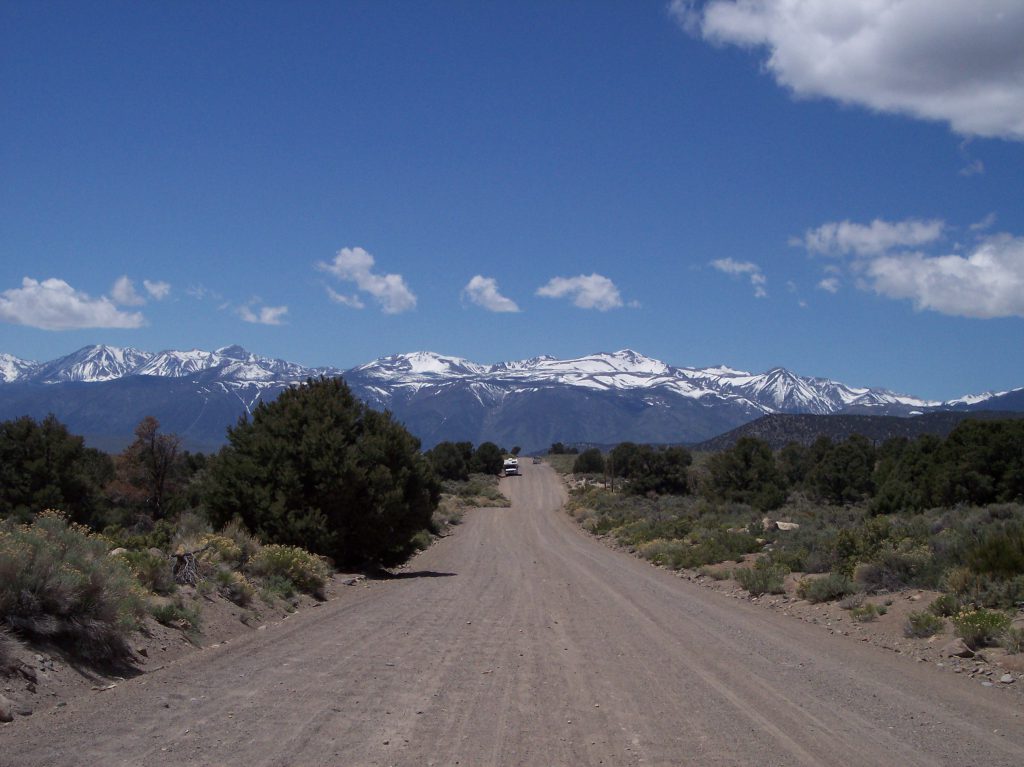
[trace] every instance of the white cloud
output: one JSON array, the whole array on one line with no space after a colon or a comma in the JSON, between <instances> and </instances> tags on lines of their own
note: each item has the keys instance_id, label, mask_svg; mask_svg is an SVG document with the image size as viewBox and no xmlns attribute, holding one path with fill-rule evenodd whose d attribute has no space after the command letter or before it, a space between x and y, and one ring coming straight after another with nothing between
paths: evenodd
<instances>
[{"instance_id":1,"label":"white cloud","mask_svg":"<svg viewBox=\"0 0 1024 767\"><path fill-rule=\"evenodd\" d=\"M752 262L740 262L730 258L713 260L710 264L713 268L733 276L748 275L750 282L754 287L754 295L758 298L768 297L765 287L767 281L765 276L762 272L760 266Z\"/></svg>"},{"instance_id":2,"label":"white cloud","mask_svg":"<svg viewBox=\"0 0 1024 767\"><path fill-rule=\"evenodd\" d=\"M397 274L376 274L372 271L375 263L374 257L361 247L341 248L331 262L318 262L315 267L329 273L341 280L355 283L358 289L372 296L381 305L383 313L396 314L415 308L417 299L405 282L402 276Z\"/></svg>"},{"instance_id":3,"label":"white cloud","mask_svg":"<svg viewBox=\"0 0 1024 767\"><path fill-rule=\"evenodd\" d=\"M605 311L624 306L619 290L610 279L595 273L590 275L581 275L569 278L555 277L536 291L537 296L554 298L571 297L573 304L579 308Z\"/></svg>"},{"instance_id":4,"label":"white cloud","mask_svg":"<svg viewBox=\"0 0 1024 767\"><path fill-rule=\"evenodd\" d=\"M171 287L169 283L162 281L152 281L144 278L143 285L148 294L155 300L162 300L169 295Z\"/></svg>"},{"instance_id":5,"label":"white cloud","mask_svg":"<svg viewBox=\"0 0 1024 767\"><path fill-rule=\"evenodd\" d=\"M145 325L145 319L140 312L123 312L107 297L92 298L87 294L76 290L63 280L52 278L41 282L25 276L20 287L0 292L0 321L49 330L68 330L86 328L137 328Z\"/></svg>"},{"instance_id":6,"label":"white cloud","mask_svg":"<svg viewBox=\"0 0 1024 767\"><path fill-rule=\"evenodd\" d=\"M1024 4L1017 0L735 0L711 0L703 5L689 0L672 0L669 10L686 30L712 42L768 49L765 66L778 83L800 97L825 97L879 111L945 122L958 134L1024 140Z\"/></svg>"},{"instance_id":7,"label":"white cloud","mask_svg":"<svg viewBox=\"0 0 1024 767\"><path fill-rule=\"evenodd\" d=\"M968 256L950 255L931 257L918 253L888 255L873 259L862 266L869 286L878 294L891 298L912 300L916 308L933 310L944 314L971 318L1024 317L1024 238L1000 234L981 243Z\"/></svg>"},{"instance_id":8,"label":"white cloud","mask_svg":"<svg viewBox=\"0 0 1024 767\"><path fill-rule=\"evenodd\" d=\"M325 286L326 291L330 299L334 302L357 309L363 309L365 305L356 294L348 295L340 294L329 286Z\"/></svg>"},{"instance_id":9,"label":"white cloud","mask_svg":"<svg viewBox=\"0 0 1024 767\"><path fill-rule=\"evenodd\" d=\"M982 175L985 171L985 167L983 162L979 159L975 159L962 168L959 172L960 175L965 176Z\"/></svg>"},{"instance_id":10,"label":"white cloud","mask_svg":"<svg viewBox=\"0 0 1024 767\"><path fill-rule=\"evenodd\" d=\"M125 275L117 279L111 289L111 298L118 304L124 306L140 306L146 303L145 299L136 292L133 281Z\"/></svg>"},{"instance_id":11,"label":"white cloud","mask_svg":"<svg viewBox=\"0 0 1024 767\"><path fill-rule=\"evenodd\" d=\"M992 227L995 223L997 218L995 212L991 212L981 219L981 220L970 225L969 228L972 232L977 232L986 230Z\"/></svg>"},{"instance_id":12,"label":"white cloud","mask_svg":"<svg viewBox=\"0 0 1024 767\"><path fill-rule=\"evenodd\" d=\"M838 292L840 285L840 280L836 277L829 277L821 280L817 285L818 288L833 294Z\"/></svg>"},{"instance_id":13,"label":"white cloud","mask_svg":"<svg viewBox=\"0 0 1024 767\"><path fill-rule=\"evenodd\" d=\"M287 306L265 306L259 307L258 313L254 312L249 305L238 307L237 311L239 315L245 322L268 325L279 325L283 324L283 317L287 314L288 310Z\"/></svg>"},{"instance_id":14,"label":"white cloud","mask_svg":"<svg viewBox=\"0 0 1024 767\"><path fill-rule=\"evenodd\" d=\"M514 301L500 294L496 279L476 274L463 289L463 295L472 302L491 312L520 312L519 307Z\"/></svg>"},{"instance_id":15,"label":"white cloud","mask_svg":"<svg viewBox=\"0 0 1024 767\"><path fill-rule=\"evenodd\" d=\"M850 255L867 256L878 255L897 247L918 247L935 241L942 236L945 226L943 220L926 220L910 219L894 222L875 219L868 226L847 221L826 223L814 229L806 231L803 239L791 239L791 244L803 245L810 252L826 255Z\"/></svg>"}]
</instances>

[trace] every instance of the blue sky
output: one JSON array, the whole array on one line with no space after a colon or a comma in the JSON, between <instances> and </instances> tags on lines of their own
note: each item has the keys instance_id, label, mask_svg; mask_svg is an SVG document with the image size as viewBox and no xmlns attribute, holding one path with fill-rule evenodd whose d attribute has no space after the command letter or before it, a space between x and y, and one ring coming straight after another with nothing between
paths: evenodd
<instances>
[{"instance_id":1,"label":"blue sky","mask_svg":"<svg viewBox=\"0 0 1024 767\"><path fill-rule=\"evenodd\" d=\"M425 349L490 362L540 355L573 356L628 347L678 366L724 364L757 372L780 364L797 372L936 398L1024 385L1024 6L1015 0L825 0L744 2L348 2L344 3L1 3L0 14L0 350L26 359L47 360L93 342L151 350L242 344L254 352L314 365L352 366L387 354Z\"/></svg>"}]
</instances>

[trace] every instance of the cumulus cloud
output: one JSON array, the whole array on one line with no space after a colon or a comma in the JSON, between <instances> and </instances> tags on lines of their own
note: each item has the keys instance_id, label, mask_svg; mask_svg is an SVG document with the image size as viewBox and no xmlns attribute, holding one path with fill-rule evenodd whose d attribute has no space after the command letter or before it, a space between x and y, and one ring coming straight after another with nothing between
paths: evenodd
<instances>
[{"instance_id":1,"label":"cumulus cloud","mask_svg":"<svg viewBox=\"0 0 1024 767\"><path fill-rule=\"evenodd\" d=\"M145 319L140 312L122 312L109 297L93 298L83 292L76 290L64 280L53 278L41 281L25 277L20 288L9 289L0 293L0 321L49 330L69 330L87 328L137 328L145 325Z\"/></svg>"},{"instance_id":2,"label":"cumulus cloud","mask_svg":"<svg viewBox=\"0 0 1024 767\"><path fill-rule=\"evenodd\" d=\"M926 220L910 219L894 222L875 219L868 225L853 223L849 221L830 222L806 231L802 239L792 239L791 244L803 245L809 252L825 255L848 255L867 256L878 255L898 247L917 247L936 241L943 235L945 224L942 220Z\"/></svg>"},{"instance_id":3,"label":"cumulus cloud","mask_svg":"<svg viewBox=\"0 0 1024 767\"><path fill-rule=\"evenodd\" d=\"M237 309L238 314L245 322L268 325L279 325L283 324L283 318L287 314L288 310L287 306L263 306L258 308L258 311L253 311L252 307L248 305L244 305Z\"/></svg>"},{"instance_id":4,"label":"cumulus cloud","mask_svg":"<svg viewBox=\"0 0 1024 767\"><path fill-rule=\"evenodd\" d=\"M749 276L750 283L754 286L754 295L758 298L763 298L768 295L765 287L767 280L759 265L752 262L740 262L730 258L713 260L710 264L713 268L733 276Z\"/></svg>"},{"instance_id":5,"label":"cumulus cloud","mask_svg":"<svg viewBox=\"0 0 1024 767\"><path fill-rule=\"evenodd\" d=\"M116 280L111 290L111 298L118 304L124 306L140 306L146 303L145 299L136 292L133 281L125 275Z\"/></svg>"},{"instance_id":6,"label":"cumulus cloud","mask_svg":"<svg viewBox=\"0 0 1024 767\"><path fill-rule=\"evenodd\" d=\"M931 257L918 253L893 254L873 259L864 265L864 276L872 290L889 298L911 300L917 309L927 309L950 315L974 318L1024 317L1024 237L1000 235L981 242L968 256L946 255Z\"/></svg>"},{"instance_id":7,"label":"cumulus cloud","mask_svg":"<svg viewBox=\"0 0 1024 767\"><path fill-rule=\"evenodd\" d=\"M143 285L149 296L155 300L162 300L169 295L171 287L169 283L162 281L152 281L144 278Z\"/></svg>"},{"instance_id":8,"label":"cumulus cloud","mask_svg":"<svg viewBox=\"0 0 1024 767\"><path fill-rule=\"evenodd\" d=\"M606 311L624 306L619 290L609 278L595 273L590 275L581 275L574 277L554 277L536 291L536 295L543 297L557 298L570 297L573 304L579 308Z\"/></svg>"},{"instance_id":9,"label":"cumulus cloud","mask_svg":"<svg viewBox=\"0 0 1024 767\"><path fill-rule=\"evenodd\" d=\"M504 296L499 291L496 279L476 274L463 289L463 296L473 303L489 311L501 313L512 312L520 312L519 306L514 301Z\"/></svg>"},{"instance_id":10,"label":"cumulus cloud","mask_svg":"<svg viewBox=\"0 0 1024 767\"><path fill-rule=\"evenodd\" d=\"M800 97L823 97L879 111L944 122L961 135L1024 140L1024 3L1015 0L759 0L711 0L703 4L689 0L671 0L670 11L685 30L712 42L767 50L765 67L778 83Z\"/></svg>"},{"instance_id":11,"label":"cumulus cloud","mask_svg":"<svg viewBox=\"0 0 1024 767\"><path fill-rule=\"evenodd\" d=\"M397 314L415 308L417 299L405 282L402 276L397 274L376 274L373 270L375 263L374 257L361 247L341 248L331 262L317 262L316 268L331 274L340 280L354 283L359 290L372 296L386 314Z\"/></svg>"}]
</instances>

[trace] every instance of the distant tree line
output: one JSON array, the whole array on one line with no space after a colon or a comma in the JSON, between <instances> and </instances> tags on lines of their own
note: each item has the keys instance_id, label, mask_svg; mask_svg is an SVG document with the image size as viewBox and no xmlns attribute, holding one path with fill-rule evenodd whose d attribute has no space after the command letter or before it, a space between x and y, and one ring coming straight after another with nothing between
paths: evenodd
<instances>
[{"instance_id":1,"label":"distant tree line","mask_svg":"<svg viewBox=\"0 0 1024 767\"><path fill-rule=\"evenodd\" d=\"M713 500L741 503L763 510L778 509L795 490L818 502L835 505L867 503L873 513L882 514L964 504L980 505L1024 500L1024 421L967 421L958 425L948 437L923 436L916 439L894 438L877 445L858 434L836 443L824 436L809 446L791 443L776 453L762 440L745 436L729 449L711 455L695 470L691 454L683 447L655 447L625 442L604 455L597 449L584 450L576 459L573 471L624 479L623 491L640 494L685 494L694 492Z\"/></svg>"}]
</instances>

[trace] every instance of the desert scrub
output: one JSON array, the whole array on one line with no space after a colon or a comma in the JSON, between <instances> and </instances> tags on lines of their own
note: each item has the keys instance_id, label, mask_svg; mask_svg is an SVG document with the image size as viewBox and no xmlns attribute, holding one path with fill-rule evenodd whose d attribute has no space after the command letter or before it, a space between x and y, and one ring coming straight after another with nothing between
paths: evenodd
<instances>
[{"instance_id":1,"label":"desert scrub","mask_svg":"<svg viewBox=\"0 0 1024 767\"><path fill-rule=\"evenodd\" d=\"M851 594L839 600L838 605L841 609L848 610L852 610L856 608L860 608L864 602L864 595L860 593L854 593L856 594Z\"/></svg>"},{"instance_id":2,"label":"desert scrub","mask_svg":"<svg viewBox=\"0 0 1024 767\"><path fill-rule=\"evenodd\" d=\"M244 524L236 517L226 524L219 535L231 540L240 552L238 564L244 566L260 549L262 545L259 539L248 531Z\"/></svg>"},{"instance_id":3,"label":"desert scrub","mask_svg":"<svg viewBox=\"0 0 1024 767\"><path fill-rule=\"evenodd\" d=\"M922 611L912 612L908 615L906 624L904 628L904 633L907 637L916 638L928 638L940 632L944 628L945 622L942 618L930 612Z\"/></svg>"},{"instance_id":4,"label":"desert scrub","mask_svg":"<svg viewBox=\"0 0 1024 767\"><path fill-rule=\"evenodd\" d=\"M708 577L716 581L726 580L730 577L730 573L726 570L713 568L708 566L702 566L698 571L701 576Z\"/></svg>"},{"instance_id":5,"label":"desert scrub","mask_svg":"<svg viewBox=\"0 0 1024 767\"><path fill-rule=\"evenodd\" d=\"M157 594L168 595L174 592L177 588L173 575L173 569L170 559L164 555L158 555L147 550L124 551L120 556L125 560L135 576L144 587Z\"/></svg>"},{"instance_id":6,"label":"desert scrub","mask_svg":"<svg viewBox=\"0 0 1024 767\"><path fill-rule=\"evenodd\" d=\"M676 569L680 566L679 563L685 559L690 548L689 544L678 540L657 539L645 542L637 546L636 551L641 557L657 565L662 565Z\"/></svg>"},{"instance_id":7,"label":"desert scrub","mask_svg":"<svg viewBox=\"0 0 1024 767\"><path fill-rule=\"evenodd\" d=\"M939 596L928 605L928 611L940 617L952 617L961 611L962 605L961 601L954 593L946 593Z\"/></svg>"},{"instance_id":8,"label":"desert scrub","mask_svg":"<svg viewBox=\"0 0 1024 767\"><path fill-rule=\"evenodd\" d=\"M17 647L17 641L0 625L0 673L3 673L15 666L15 659L14 655Z\"/></svg>"},{"instance_id":9,"label":"desert scrub","mask_svg":"<svg viewBox=\"0 0 1024 767\"><path fill-rule=\"evenodd\" d=\"M800 580L797 587L797 592L799 597L813 603L817 603L839 599L856 592L856 587L850 578L839 573L831 573L825 576L817 578L805 578Z\"/></svg>"},{"instance_id":10,"label":"desert scrub","mask_svg":"<svg viewBox=\"0 0 1024 767\"><path fill-rule=\"evenodd\" d=\"M128 636L139 626L144 610L144 592L123 558L108 556L110 541L93 533L86 527L73 523L60 511L44 511L30 524L15 525L8 523L0 524L0 621L24 636L38 640L55 642L81 658L96 662L110 661L129 657Z\"/></svg>"},{"instance_id":11,"label":"desert scrub","mask_svg":"<svg viewBox=\"0 0 1024 767\"><path fill-rule=\"evenodd\" d=\"M1024 653L1024 628L1007 627L999 637L999 645L1005 649L1008 654L1017 654Z\"/></svg>"},{"instance_id":12,"label":"desert scrub","mask_svg":"<svg viewBox=\"0 0 1024 767\"><path fill-rule=\"evenodd\" d=\"M235 571L220 569L214 574L213 579L217 586L218 592L227 599L240 607L247 607L253 600L255 596L255 588L247 581L243 575Z\"/></svg>"},{"instance_id":13,"label":"desert scrub","mask_svg":"<svg viewBox=\"0 0 1024 767\"><path fill-rule=\"evenodd\" d=\"M860 606L855 607L850 610L851 619L857 622L870 622L887 613L887 608L883 605L877 605L873 603L866 603Z\"/></svg>"},{"instance_id":14,"label":"desert scrub","mask_svg":"<svg viewBox=\"0 0 1024 767\"><path fill-rule=\"evenodd\" d=\"M762 559L757 561L752 569L738 569L733 571L733 577L739 584L753 596L759 596L767 593L774 594L784 593L784 579L788 571L783 567L772 564L766 560Z\"/></svg>"},{"instance_id":15,"label":"desert scrub","mask_svg":"<svg viewBox=\"0 0 1024 767\"><path fill-rule=\"evenodd\" d=\"M154 600L149 607L149 612L155 620L164 625L190 632L198 631L201 625L201 618L199 610L193 606L187 604L179 595L174 598L167 600Z\"/></svg>"},{"instance_id":16,"label":"desert scrub","mask_svg":"<svg viewBox=\"0 0 1024 767\"><path fill-rule=\"evenodd\" d=\"M1010 626L1011 620L1010 616L1001 612L982 609L962 611L951 618L955 634L963 639L965 643L973 649L995 643L999 636Z\"/></svg>"},{"instance_id":17,"label":"desert scrub","mask_svg":"<svg viewBox=\"0 0 1024 767\"><path fill-rule=\"evenodd\" d=\"M499 487L498 476L474 473L466 481L451 480L445 481L442 485L442 492L446 494L456 496L472 506L510 506L510 500L500 492Z\"/></svg>"},{"instance_id":18,"label":"desert scrub","mask_svg":"<svg viewBox=\"0 0 1024 767\"><path fill-rule=\"evenodd\" d=\"M424 551L433 543L434 537L429 530L421 530L412 537L411 545L412 545L414 551Z\"/></svg>"},{"instance_id":19,"label":"desert scrub","mask_svg":"<svg viewBox=\"0 0 1024 767\"><path fill-rule=\"evenodd\" d=\"M273 544L263 547L247 565L248 572L256 577L263 578L274 576L286 578L299 590L311 594L320 599L324 598L324 589L330 574L330 569L324 559L299 547Z\"/></svg>"},{"instance_id":20,"label":"desert scrub","mask_svg":"<svg viewBox=\"0 0 1024 767\"><path fill-rule=\"evenodd\" d=\"M286 577L278 575L271 575L261 579L260 597L266 604L272 604L277 600L291 601L296 597L297 593L296 587L292 581Z\"/></svg>"}]
</instances>

